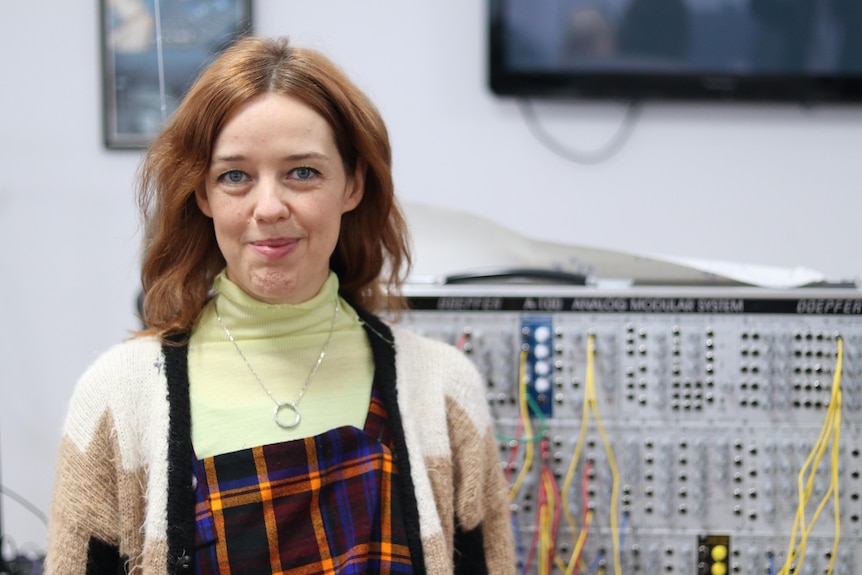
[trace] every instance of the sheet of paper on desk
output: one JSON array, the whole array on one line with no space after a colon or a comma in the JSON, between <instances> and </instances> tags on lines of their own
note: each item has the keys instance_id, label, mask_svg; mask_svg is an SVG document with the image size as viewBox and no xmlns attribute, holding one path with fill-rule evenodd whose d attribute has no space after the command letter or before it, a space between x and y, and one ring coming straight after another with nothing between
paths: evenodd
<instances>
[{"instance_id":1,"label":"sheet of paper on desk","mask_svg":"<svg viewBox=\"0 0 862 575\"><path fill-rule=\"evenodd\" d=\"M416 203L403 203L403 207L411 232L414 248L414 264L410 281L417 283L439 283L452 274L481 273L490 270L513 269L530 269L555 271L586 276L594 284L628 283L638 285L744 285L775 288L789 288L816 285L826 280L822 273L802 267L786 268L650 254L642 254L534 240L481 217L469 213Z\"/></svg>"}]
</instances>

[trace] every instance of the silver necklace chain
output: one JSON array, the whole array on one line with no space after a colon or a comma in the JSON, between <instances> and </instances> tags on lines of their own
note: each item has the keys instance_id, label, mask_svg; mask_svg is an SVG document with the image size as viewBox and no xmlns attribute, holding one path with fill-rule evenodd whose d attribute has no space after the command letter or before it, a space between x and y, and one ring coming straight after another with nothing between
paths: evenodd
<instances>
[{"instance_id":1,"label":"silver necklace chain","mask_svg":"<svg viewBox=\"0 0 862 575\"><path fill-rule=\"evenodd\" d=\"M309 373L295 400L280 402L266 385L239 346L237 342L225 324L218 311L217 304L218 295L214 303L214 308L218 322L233 345L261 387L275 404L273 415L274 422L283 429L292 429L299 425L301 416L298 406L323 360L333 335L337 317L340 307L338 295L336 293L334 311L329 332L315 364ZM294 421L286 423L280 419L281 412L286 409L294 413Z\"/></svg>"}]
</instances>

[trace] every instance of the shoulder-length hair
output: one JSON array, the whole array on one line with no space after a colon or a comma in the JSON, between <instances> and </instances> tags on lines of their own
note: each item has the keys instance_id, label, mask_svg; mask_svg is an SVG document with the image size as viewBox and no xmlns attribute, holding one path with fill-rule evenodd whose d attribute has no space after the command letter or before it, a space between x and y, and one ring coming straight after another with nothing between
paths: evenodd
<instances>
[{"instance_id":1,"label":"shoulder-length hair","mask_svg":"<svg viewBox=\"0 0 862 575\"><path fill-rule=\"evenodd\" d=\"M190 332L205 304L214 278L226 265L216 242L213 222L198 209L194 190L203 183L216 137L233 112L247 101L269 92L299 99L328 121L347 174L355 174L357 167L365 168L364 195L358 207L342 216L340 236L330 260L330 268L338 275L343 298L370 311L405 308L399 289L411 264L407 227L395 199L391 168L391 149L386 127L375 105L327 58L315 50L293 46L287 40L244 37L223 52L198 78L169 122L146 153L140 170L139 205L145 226L142 271L144 333L164 335Z\"/></svg>"}]
</instances>

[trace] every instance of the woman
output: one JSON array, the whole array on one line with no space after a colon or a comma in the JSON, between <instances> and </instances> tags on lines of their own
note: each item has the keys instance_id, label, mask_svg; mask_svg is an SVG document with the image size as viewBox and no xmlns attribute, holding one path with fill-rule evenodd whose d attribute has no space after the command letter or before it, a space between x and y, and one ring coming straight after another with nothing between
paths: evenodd
<instances>
[{"instance_id":1,"label":"woman","mask_svg":"<svg viewBox=\"0 0 862 575\"><path fill-rule=\"evenodd\" d=\"M46 565L48 573L229 573L513 573L514 557L505 487L478 372L457 350L382 322L374 312L405 307L397 292L409 259L405 226L394 199L388 133L375 107L332 63L318 53L273 40L246 38L234 45L203 73L143 160L140 198L145 224L143 333L105 353L81 378L72 399L60 451Z\"/></svg>"}]
</instances>

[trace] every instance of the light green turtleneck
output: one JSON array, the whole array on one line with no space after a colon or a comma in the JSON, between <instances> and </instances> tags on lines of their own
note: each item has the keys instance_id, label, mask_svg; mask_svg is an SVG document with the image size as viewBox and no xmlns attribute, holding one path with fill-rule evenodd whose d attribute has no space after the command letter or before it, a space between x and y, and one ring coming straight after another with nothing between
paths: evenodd
<instances>
[{"instance_id":1,"label":"light green turtleneck","mask_svg":"<svg viewBox=\"0 0 862 575\"><path fill-rule=\"evenodd\" d=\"M273 421L274 403L261 386L217 320L216 309L248 361L277 400L294 402L316 362L329 334L339 285L337 276L332 272L318 294L302 304L271 305L253 299L221 272L213 285L217 294L205 307L189 342L189 370L193 445L197 458L204 458L261 445L309 437L346 424L362 428L368 412L374 368L370 347L356 312L342 299L332 335L323 360L298 405L302 420L297 427L286 431ZM293 421L292 411L286 409L281 412L283 421Z\"/></svg>"}]
</instances>

